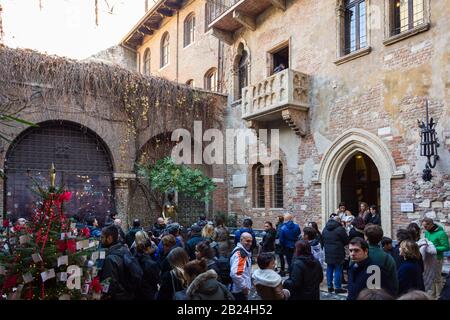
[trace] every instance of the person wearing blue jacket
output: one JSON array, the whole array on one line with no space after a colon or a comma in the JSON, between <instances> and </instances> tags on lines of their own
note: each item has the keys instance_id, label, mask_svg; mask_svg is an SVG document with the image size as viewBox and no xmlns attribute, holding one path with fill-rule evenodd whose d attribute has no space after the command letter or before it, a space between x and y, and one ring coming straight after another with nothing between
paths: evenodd
<instances>
[{"instance_id":1,"label":"person wearing blue jacket","mask_svg":"<svg viewBox=\"0 0 450 320\"><path fill-rule=\"evenodd\" d=\"M252 243L250 250L251 253L255 247L256 248L257 245L256 240L256 236L252 228L253 223L251 219L250 218L246 218L243 222L243 227L238 230L234 233L235 239L234 243L236 246L239 242L240 244L240 238L242 233L246 232L251 234L253 238Z\"/></svg>"},{"instance_id":2,"label":"person wearing blue jacket","mask_svg":"<svg viewBox=\"0 0 450 320\"><path fill-rule=\"evenodd\" d=\"M99 227L98 222L95 216L90 216L86 219L87 225L87 226L90 232L90 236L99 239L101 236L101 230Z\"/></svg>"},{"instance_id":3,"label":"person wearing blue jacket","mask_svg":"<svg viewBox=\"0 0 450 320\"><path fill-rule=\"evenodd\" d=\"M286 214L284 217L284 224L281 226L279 234L279 240L287 259L289 273L291 269L292 260L295 248L295 244L299 238L301 234L301 230L298 224L293 222L293 216L290 214Z\"/></svg>"}]
</instances>

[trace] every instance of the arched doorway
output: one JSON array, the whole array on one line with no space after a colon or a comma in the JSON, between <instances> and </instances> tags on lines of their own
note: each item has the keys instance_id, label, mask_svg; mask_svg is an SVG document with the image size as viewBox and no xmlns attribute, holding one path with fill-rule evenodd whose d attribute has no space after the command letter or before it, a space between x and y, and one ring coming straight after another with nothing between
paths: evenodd
<instances>
[{"instance_id":1,"label":"arched doorway","mask_svg":"<svg viewBox=\"0 0 450 320\"><path fill-rule=\"evenodd\" d=\"M324 225L330 213L335 211L342 197L341 188L342 177L345 169L350 159L358 154L364 154L373 162L379 174L380 196L380 203L379 208L381 215L382 227L386 236L391 236L392 230L391 189L391 179L400 179L404 177L404 172L396 167L395 163L390 150L379 137L365 130L355 128L346 131L337 138L323 155L320 167L316 181L321 184L322 225Z\"/></svg>"},{"instance_id":2,"label":"arched doorway","mask_svg":"<svg viewBox=\"0 0 450 320\"><path fill-rule=\"evenodd\" d=\"M377 167L370 157L361 152L358 152L350 158L343 171L341 179L341 200L346 203L347 209L351 211L354 215L358 214L360 202L365 202L370 205L374 204L379 208L381 203L380 194L380 178Z\"/></svg>"},{"instance_id":3,"label":"arched doorway","mask_svg":"<svg viewBox=\"0 0 450 320\"><path fill-rule=\"evenodd\" d=\"M53 162L57 172L56 186L62 186L72 193L72 199L65 205L65 213L70 216L76 214L83 218L89 215L95 215L100 223L104 222L105 217L114 209L113 167L109 151L101 139L92 131L82 125L66 121L49 121L39 124L39 127L27 129L14 140L7 152L5 163L5 173L7 177L4 188L4 205L8 213L13 217L29 217L33 212L39 203L39 198L32 190L33 186L32 178L45 188L49 185L49 168Z\"/></svg>"},{"instance_id":4,"label":"arched doorway","mask_svg":"<svg viewBox=\"0 0 450 320\"><path fill-rule=\"evenodd\" d=\"M161 217L162 208L164 203L167 199L166 195L152 189L148 180L138 178L135 191L132 197L133 209L132 207L133 217L137 217L147 224L153 224L157 217ZM166 132L154 136L143 145L138 154L137 161L140 165L149 166L155 165L157 161L166 157L170 157L173 149L178 143L172 140L172 132ZM200 215L205 215L211 218L211 204L202 200L198 200L176 191L175 198L178 209L178 222L184 226L189 226L196 222ZM193 169L198 169L208 176L211 176L211 167L203 164L196 165L190 163L189 167ZM192 158L194 154L194 144L192 144L191 154Z\"/></svg>"}]
</instances>

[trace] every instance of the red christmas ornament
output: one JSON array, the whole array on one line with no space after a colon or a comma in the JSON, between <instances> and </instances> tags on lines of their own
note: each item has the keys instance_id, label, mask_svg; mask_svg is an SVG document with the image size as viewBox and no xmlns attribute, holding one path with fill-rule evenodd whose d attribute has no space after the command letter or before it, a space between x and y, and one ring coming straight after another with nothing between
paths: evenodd
<instances>
[{"instance_id":1,"label":"red christmas ornament","mask_svg":"<svg viewBox=\"0 0 450 320\"><path fill-rule=\"evenodd\" d=\"M94 292L96 293L100 293L102 289L101 283L100 282L99 277L95 277L92 281L91 283L91 287Z\"/></svg>"},{"instance_id":2,"label":"red christmas ornament","mask_svg":"<svg viewBox=\"0 0 450 320\"><path fill-rule=\"evenodd\" d=\"M67 242L67 249L68 251L73 253L76 252L76 243L75 239L68 239Z\"/></svg>"},{"instance_id":3,"label":"red christmas ornament","mask_svg":"<svg viewBox=\"0 0 450 320\"><path fill-rule=\"evenodd\" d=\"M88 227L84 227L86 228L81 229L81 235L86 238L89 238L90 236L90 231Z\"/></svg>"},{"instance_id":4,"label":"red christmas ornament","mask_svg":"<svg viewBox=\"0 0 450 320\"><path fill-rule=\"evenodd\" d=\"M9 220L5 219L3 221L3 227L5 228L9 227Z\"/></svg>"},{"instance_id":5,"label":"red christmas ornament","mask_svg":"<svg viewBox=\"0 0 450 320\"><path fill-rule=\"evenodd\" d=\"M71 198L71 194L72 196L71 192L67 191L65 192L63 192L59 197L59 201L61 202L65 202L70 200Z\"/></svg>"}]
</instances>

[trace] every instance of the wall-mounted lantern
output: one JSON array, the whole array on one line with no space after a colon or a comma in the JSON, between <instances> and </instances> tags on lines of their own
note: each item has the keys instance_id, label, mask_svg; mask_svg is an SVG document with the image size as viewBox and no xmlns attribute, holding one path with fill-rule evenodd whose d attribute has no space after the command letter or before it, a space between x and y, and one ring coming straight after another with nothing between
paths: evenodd
<instances>
[{"instance_id":1,"label":"wall-mounted lantern","mask_svg":"<svg viewBox=\"0 0 450 320\"><path fill-rule=\"evenodd\" d=\"M429 121L428 108L428 100L425 101L426 113L426 122L418 120L418 125L421 130L420 134L421 138L421 145L420 152L421 156L427 157L427 162L424 170L423 171L422 179L425 181L431 181L432 177L431 168L435 168L439 156L437 152L437 148L441 145L439 145L437 136L435 129L437 122L436 123L432 117Z\"/></svg>"}]
</instances>

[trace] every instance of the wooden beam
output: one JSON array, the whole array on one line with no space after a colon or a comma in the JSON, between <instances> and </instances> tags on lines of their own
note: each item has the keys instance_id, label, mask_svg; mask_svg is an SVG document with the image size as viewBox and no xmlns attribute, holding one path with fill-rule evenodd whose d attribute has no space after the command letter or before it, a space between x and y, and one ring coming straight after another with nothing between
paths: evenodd
<instances>
[{"instance_id":1,"label":"wooden beam","mask_svg":"<svg viewBox=\"0 0 450 320\"><path fill-rule=\"evenodd\" d=\"M173 11L171 9L165 8L161 8L157 9L157 12L163 15L168 17L172 17L173 15Z\"/></svg>"},{"instance_id":2,"label":"wooden beam","mask_svg":"<svg viewBox=\"0 0 450 320\"><path fill-rule=\"evenodd\" d=\"M180 10L182 7L182 3L177 1L178 2L172 3L165 3L165 6L171 9L178 10Z\"/></svg>"},{"instance_id":3,"label":"wooden beam","mask_svg":"<svg viewBox=\"0 0 450 320\"><path fill-rule=\"evenodd\" d=\"M161 23L159 22L157 23L149 23L151 24L145 23L144 26L151 30L155 31L159 29L161 27Z\"/></svg>"},{"instance_id":4,"label":"wooden beam","mask_svg":"<svg viewBox=\"0 0 450 320\"><path fill-rule=\"evenodd\" d=\"M214 27L212 27L212 35L219 39L220 40L228 44L228 45L232 45L234 42L233 33Z\"/></svg>"},{"instance_id":5,"label":"wooden beam","mask_svg":"<svg viewBox=\"0 0 450 320\"><path fill-rule=\"evenodd\" d=\"M154 33L153 30L144 25L140 28L139 27L139 31L145 33L143 34L152 35Z\"/></svg>"},{"instance_id":6,"label":"wooden beam","mask_svg":"<svg viewBox=\"0 0 450 320\"><path fill-rule=\"evenodd\" d=\"M233 13L233 18L240 23L245 27L250 30L255 31L256 29L256 19L241 12L237 10L234 10Z\"/></svg>"},{"instance_id":7,"label":"wooden beam","mask_svg":"<svg viewBox=\"0 0 450 320\"><path fill-rule=\"evenodd\" d=\"M279 9L283 10L284 12L286 9L286 0L269 0L272 4L274 6Z\"/></svg>"}]
</instances>

